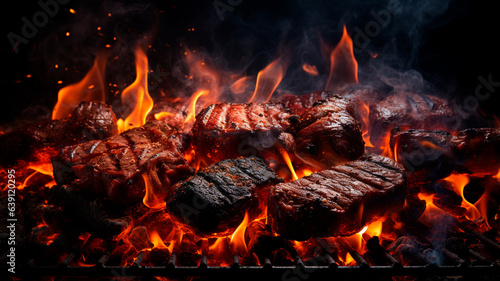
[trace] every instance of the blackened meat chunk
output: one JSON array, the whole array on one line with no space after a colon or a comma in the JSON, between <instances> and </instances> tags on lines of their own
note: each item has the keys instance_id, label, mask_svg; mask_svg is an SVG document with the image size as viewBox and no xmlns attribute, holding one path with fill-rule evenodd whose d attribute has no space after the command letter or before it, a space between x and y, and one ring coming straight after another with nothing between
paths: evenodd
<instances>
[{"instance_id":1,"label":"blackened meat chunk","mask_svg":"<svg viewBox=\"0 0 500 281\"><path fill-rule=\"evenodd\" d=\"M167 198L167 209L176 219L200 235L209 236L222 236L231 234L244 218L245 212L248 212L250 219L254 219L263 210L258 206L267 203L268 187L282 181L271 169L270 170L262 159L254 157L227 159L202 169L193 176L184 181L178 183L172 188L172 192Z\"/></svg>"}]
</instances>

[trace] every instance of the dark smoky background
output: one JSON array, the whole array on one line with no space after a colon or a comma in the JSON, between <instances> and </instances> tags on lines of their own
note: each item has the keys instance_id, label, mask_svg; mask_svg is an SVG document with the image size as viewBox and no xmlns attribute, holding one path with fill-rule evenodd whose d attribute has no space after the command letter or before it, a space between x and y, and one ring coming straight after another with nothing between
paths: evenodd
<instances>
[{"instance_id":1,"label":"dark smoky background","mask_svg":"<svg viewBox=\"0 0 500 281\"><path fill-rule=\"evenodd\" d=\"M301 94L325 88L329 70L329 53L341 38L344 23L353 40L356 58L359 64L359 79L361 84L372 84L385 93L398 89L445 95L453 99L456 106L490 121L493 114L499 114L500 89L498 25L493 3L479 3L475 1L301 1L224 0L206 1L70 1L12 1L9 8L4 10L2 30L3 36L1 51L4 71L1 77L2 93L0 129L38 120L50 118L50 113L57 100L57 92L63 87L81 80L90 68L97 53L105 49L110 53L106 69L107 103L118 105L120 92L135 79L134 50L139 45L144 47L148 54L150 93L153 97L189 95L195 86L188 78L188 70L182 60L187 49L194 50L205 58L206 64L215 66L224 72L254 76L280 54L287 54L289 61L287 73L277 90ZM301 69L304 63L316 66L319 74L311 77Z\"/></svg>"}]
</instances>

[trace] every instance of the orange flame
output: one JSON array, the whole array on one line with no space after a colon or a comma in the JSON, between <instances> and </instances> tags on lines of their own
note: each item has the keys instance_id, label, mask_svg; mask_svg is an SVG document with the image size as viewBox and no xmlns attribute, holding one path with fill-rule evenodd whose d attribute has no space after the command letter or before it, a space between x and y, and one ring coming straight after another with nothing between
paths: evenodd
<instances>
[{"instance_id":1,"label":"orange flame","mask_svg":"<svg viewBox=\"0 0 500 281\"><path fill-rule=\"evenodd\" d=\"M339 43L333 50L330 55L330 60L331 62L329 78L328 79L325 90L334 90L346 84L358 83L358 64L354 56L353 49L353 42L351 38L348 34L344 24L343 31L343 35Z\"/></svg>"},{"instance_id":2,"label":"orange flame","mask_svg":"<svg viewBox=\"0 0 500 281\"><path fill-rule=\"evenodd\" d=\"M280 149L280 151L282 155L283 159L287 165L292 175L293 180L297 180L299 178L296 173L289 155L287 151L284 149Z\"/></svg>"},{"instance_id":3,"label":"orange flame","mask_svg":"<svg viewBox=\"0 0 500 281\"><path fill-rule=\"evenodd\" d=\"M231 90L234 94L242 94L247 92L247 90L250 86L249 80L253 77L251 76L244 76L238 79L234 82L233 83L230 88Z\"/></svg>"},{"instance_id":4,"label":"orange flame","mask_svg":"<svg viewBox=\"0 0 500 281\"><path fill-rule=\"evenodd\" d=\"M430 142L425 140L420 140L422 141L419 141L421 145L427 148L439 150L443 150L442 148Z\"/></svg>"},{"instance_id":5,"label":"orange flame","mask_svg":"<svg viewBox=\"0 0 500 281\"><path fill-rule=\"evenodd\" d=\"M156 248L164 250L164 249L168 249L168 248L164 243L158 232L155 230L153 230L149 232L150 236L150 241L153 243L154 247L152 248Z\"/></svg>"},{"instance_id":6,"label":"orange flame","mask_svg":"<svg viewBox=\"0 0 500 281\"><path fill-rule=\"evenodd\" d=\"M72 84L61 89L58 93L58 100L52 112L52 120L54 120L68 117L78 106L83 101L91 101L96 100L101 101L105 101L105 86L104 84L105 68L107 60L107 53L101 51L97 56L92 67L82 80L78 83Z\"/></svg>"},{"instance_id":7,"label":"orange flame","mask_svg":"<svg viewBox=\"0 0 500 281\"><path fill-rule=\"evenodd\" d=\"M381 219L378 220L368 225L366 230L365 233L371 237L378 236L379 238L382 234L383 224L383 220Z\"/></svg>"},{"instance_id":8,"label":"orange flame","mask_svg":"<svg viewBox=\"0 0 500 281\"><path fill-rule=\"evenodd\" d=\"M500 168L498 172L495 176L492 177L495 178L499 181L500 181Z\"/></svg>"},{"instance_id":9,"label":"orange flame","mask_svg":"<svg viewBox=\"0 0 500 281\"><path fill-rule=\"evenodd\" d=\"M312 76L317 76L319 73L316 67L316 66L308 64L309 63L305 63L302 65L302 69L307 73Z\"/></svg>"},{"instance_id":10,"label":"orange flame","mask_svg":"<svg viewBox=\"0 0 500 281\"><path fill-rule=\"evenodd\" d=\"M28 165L28 169L35 171L29 175L25 178L24 182L17 187L18 190L21 190L25 188L32 177L39 173L50 176L53 178L53 168L51 163L43 163L39 164L33 164L29 166ZM55 184L55 181L52 181L46 184L48 186L52 186L50 185Z\"/></svg>"},{"instance_id":11,"label":"orange flame","mask_svg":"<svg viewBox=\"0 0 500 281\"><path fill-rule=\"evenodd\" d=\"M196 105L200 97L210 94L208 90L201 90L197 92L192 96L189 104L190 104L187 114L187 116L184 122L186 124L190 124L194 123L197 112L197 108Z\"/></svg>"},{"instance_id":12,"label":"orange flame","mask_svg":"<svg viewBox=\"0 0 500 281\"><path fill-rule=\"evenodd\" d=\"M228 237L218 237L214 243L209 247L209 251L214 251L220 249L226 243L224 243L227 238Z\"/></svg>"},{"instance_id":13,"label":"orange flame","mask_svg":"<svg viewBox=\"0 0 500 281\"><path fill-rule=\"evenodd\" d=\"M248 225L249 219L249 217L248 212L245 212L245 215L243 220L233 233L230 239L230 245L231 251L233 254L237 254L241 257L242 257L247 254L248 250L245 241L245 231Z\"/></svg>"},{"instance_id":14,"label":"orange flame","mask_svg":"<svg viewBox=\"0 0 500 281\"><path fill-rule=\"evenodd\" d=\"M170 116L174 115L173 114L169 112L161 112L154 114L154 118L157 120L162 120L167 117Z\"/></svg>"},{"instance_id":15,"label":"orange flame","mask_svg":"<svg viewBox=\"0 0 500 281\"><path fill-rule=\"evenodd\" d=\"M355 262L354 258L352 258L352 256L347 252L346 256L343 259L343 257L339 255L339 260L343 262L345 265L349 265Z\"/></svg>"},{"instance_id":16,"label":"orange flame","mask_svg":"<svg viewBox=\"0 0 500 281\"><path fill-rule=\"evenodd\" d=\"M252 96L248 102L268 102L276 89L280 83L286 72L287 65L283 61L282 56L272 62L257 74L257 79L256 86L254 92Z\"/></svg>"},{"instance_id":17,"label":"orange flame","mask_svg":"<svg viewBox=\"0 0 500 281\"><path fill-rule=\"evenodd\" d=\"M368 226L365 226L357 233L353 235L344 238L351 244L353 248L359 252L364 252L363 249L363 235L366 231L368 228Z\"/></svg>"},{"instance_id":18,"label":"orange flame","mask_svg":"<svg viewBox=\"0 0 500 281\"><path fill-rule=\"evenodd\" d=\"M168 247L167 245L167 249L172 253L173 253L175 248L176 250L179 244L180 245L182 241L184 234L184 233L181 229L177 228L173 229L166 240L171 242L170 243Z\"/></svg>"},{"instance_id":19,"label":"orange flame","mask_svg":"<svg viewBox=\"0 0 500 281\"><path fill-rule=\"evenodd\" d=\"M148 62L147 57L143 50L138 47L135 54L136 56L136 80L124 90L121 96L122 104L130 109L130 113L125 120L119 119L117 123L118 129L120 133L132 128L141 126L146 123L146 117L153 107L153 101L148 91Z\"/></svg>"},{"instance_id":20,"label":"orange flame","mask_svg":"<svg viewBox=\"0 0 500 281\"><path fill-rule=\"evenodd\" d=\"M189 50L184 53L186 55L186 59L185 59L189 69L189 76L186 75L186 78L189 78L188 84L194 84L194 94L190 96L188 114L184 122L185 126L184 125L185 130L190 130L198 110L212 104L223 101L221 96L224 92L225 87L229 84L228 79L234 79L234 76L227 74L222 70L216 67L208 65L205 61L204 57L194 51Z\"/></svg>"},{"instance_id":21,"label":"orange flame","mask_svg":"<svg viewBox=\"0 0 500 281\"><path fill-rule=\"evenodd\" d=\"M438 215L440 215L444 213L444 211L435 205L433 201L434 201L434 194L419 193L418 198L426 202L426 208L425 210L419 218L420 219L418 220L427 225L432 225L435 221L434 217Z\"/></svg>"},{"instance_id":22,"label":"orange flame","mask_svg":"<svg viewBox=\"0 0 500 281\"><path fill-rule=\"evenodd\" d=\"M163 192L154 190L153 184L152 184L147 176L148 175L142 174L143 180L144 178L145 190L145 195L143 199L143 201L144 205L145 205L151 209L162 209L166 207L166 202L162 199L164 199L163 195L165 195Z\"/></svg>"},{"instance_id":23,"label":"orange flame","mask_svg":"<svg viewBox=\"0 0 500 281\"><path fill-rule=\"evenodd\" d=\"M476 206L466 200L464 194L464 188L470 181L469 177L465 174L453 174L443 180L451 183L454 189L454 191L458 193L462 198L462 203L461 207L465 208L467 211L465 215L469 220L474 220L478 219L482 216L487 219L486 213L482 214L476 207Z\"/></svg>"},{"instance_id":24,"label":"orange flame","mask_svg":"<svg viewBox=\"0 0 500 281\"><path fill-rule=\"evenodd\" d=\"M358 113L360 115L362 132L362 136L365 143L365 147L374 147L374 145L370 142L369 121L369 116L370 110L369 105L361 101L360 104L361 106Z\"/></svg>"},{"instance_id":25,"label":"orange flame","mask_svg":"<svg viewBox=\"0 0 500 281\"><path fill-rule=\"evenodd\" d=\"M381 150L381 155L389 158L393 158L393 152L390 147L390 140L391 134L390 130L388 130L385 135L383 139L383 145L378 148Z\"/></svg>"}]
</instances>

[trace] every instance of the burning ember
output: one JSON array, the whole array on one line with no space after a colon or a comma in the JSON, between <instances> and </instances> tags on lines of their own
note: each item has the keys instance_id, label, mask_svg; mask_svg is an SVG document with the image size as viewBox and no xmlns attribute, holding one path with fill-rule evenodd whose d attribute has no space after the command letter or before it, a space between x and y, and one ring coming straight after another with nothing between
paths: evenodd
<instances>
[{"instance_id":1,"label":"burning ember","mask_svg":"<svg viewBox=\"0 0 500 281\"><path fill-rule=\"evenodd\" d=\"M464 264L497 263L500 189L500 128L496 127L459 130L445 121L450 118L460 118L448 99L433 95L395 89L389 91L362 84L352 38L344 25L342 36L327 58L328 72L306 61L297 66L285 50L254 75L231 73L200 52L186 48L183 57L187 94L161 92L161 96L150 95L148 48L135 48L135 80L124 88L118 101L111 103L107 93L105 71L110 52L99 52L91 69L81 81L61 89L52 112L52 119L0 134L0 143L5 150L1 155L2 203L17 220L16 249L23 250L23 262L47 266L62 264L71 267L136 266L219 266L324 265L334 267L389 265L396 267L426 263L442 266L461 260ZM303 75L324 79L322 86L305 94L292 92L280 87L291 67L299 67ZM462 244L460 258L449 253Z\"/></svg>"}]
</instances>

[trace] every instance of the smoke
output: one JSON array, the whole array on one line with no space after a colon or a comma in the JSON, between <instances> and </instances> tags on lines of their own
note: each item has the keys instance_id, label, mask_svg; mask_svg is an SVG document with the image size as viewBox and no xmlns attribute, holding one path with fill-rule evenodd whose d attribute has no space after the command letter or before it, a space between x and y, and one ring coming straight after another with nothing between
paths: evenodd
<instances>
[{"instance_id":1,"label":"smoke","mask_svg":"<svg viewBox=\"0 0 500 281\"><path fill-rule=\"evenodd\" d=\"M57 90L61 87L79 81L90 68L97 54L103 49L109 49L109 57L106 69L106 80L110 85L108 100L113 101L116 92L121 92L135 77L134 51L138 44L146 47L150 67L156 78L152 95L182 96L197 88L186 76L189 72L185 65L184 53L186 49L195 51L213 67L228 75L254 77L271 62L283 54L289 54L288 69L277 89L278 93L294 93L299 94L324 89L329 73L329 53L340 40L344 23L354 42L355 56L359 63L360 83L380 85L380 89L405 88L413 82L412 89L429 90L428 76L419 69L420 49L425 45L427 32L446 24L463 14L464 4L447 1L362 0L352 1L301 0L283 1L246 0L234 1L173 1L93 0L70 3L33 39L34 46L29 59L42 74L34 77L43 81L44 97L49 96L47 106L55 102ZM312 75L304 71L303 64L316 67L318 75ZM74 15L68 12L69 7L75 10ZM230 93L230 84L223 90ZM252 91L252 84L247 90Z\"/></svg>"},{"instance_id":2,"label":"smoke","mask_svg":"<svg viewBox=\"0 0 500 281\"><path fill-rule=\"evenodd\" d=\"M288 70L277 90L280 93L292 93L299 94L324 89L329 73L329 53L340 39L344 23L354 42L355 56L359 63L360 83L376 85L385 91L395 90L432 93L438 92L418 69L421 46L425 44L427 31L447 24L457 16L461 15L462 9L449 9L451 1L408 1L398 0L376 1L279 1L271 3L264 1L244 1L237 1L237 5L218 10L210 6L202 6L204 13L196 14L199 18L189 17L194 20L192 25L200 29L198 40L190 40L189 36L183 39L183 44L207 58L225 73L250 76L254 76L267 65L283 53L290 53L290 60ZM180 80L180 86L190 82L182 78L187 74L178 61L173 67L173 78ZM318 71L317 75L308 74L301 67L305 64L314 66ZM199 26L200 17L204 24Z\"/></svg>"}]
</instances>

